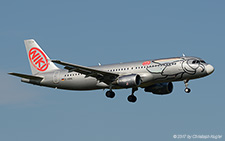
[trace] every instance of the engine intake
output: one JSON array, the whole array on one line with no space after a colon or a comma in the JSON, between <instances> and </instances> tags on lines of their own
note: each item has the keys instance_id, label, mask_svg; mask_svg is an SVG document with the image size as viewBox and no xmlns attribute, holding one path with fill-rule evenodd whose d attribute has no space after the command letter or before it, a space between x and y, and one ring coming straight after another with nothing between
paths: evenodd
<instances>
[{"instance_id":1,"label":"engine intake","mask_svg":"<svg viewBox=\"0 0 225 141\"><path fill-rule=\"evenodd\" d=\"M166 83L161 83L155 84L145 88L145 92L152 92L153 94L162 95L170 94L173 90L173 84L170 82Z\"/></svg>"},{"instance_id":2,"label":"engine intake","mask_svg":"<svg viewBox=\"0 0 225 141\"><path fill-rule=\"evenodd\" d=\"M124 88L129 88L133 87L138 86L141 84L141 79L140 75L136 74L129 74L131 75L126 75L119 77L117 81L116 82L118 85Z\"/></svg>"}]
</instances>

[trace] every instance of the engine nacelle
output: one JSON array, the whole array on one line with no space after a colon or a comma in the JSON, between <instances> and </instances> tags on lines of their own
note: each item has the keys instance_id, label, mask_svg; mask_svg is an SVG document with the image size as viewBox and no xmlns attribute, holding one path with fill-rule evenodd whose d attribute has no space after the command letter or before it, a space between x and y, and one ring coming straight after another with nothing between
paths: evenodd
<instances>
[{"instance_id":1,"label":"engine nacelle","mask_svg":"<svg viewBox=\"0 0 225 141\"><path fill-rule=\"evenodd\" d=\"M119 77L117 81L116 82L118 85L124 88L129 88L133 87L138 86L141 84L141 79L140 75L136 74L132 74L130 75L126 75Z\"/></svg>"},{"instance_id":2,"label":"engine nacelle","mask_svg":"<svg viewBox=\"0 0 225 141\"><path fill-rule=\"evenodd\" d=\"M145 92L152 92L153 94L162 95L170 94L173 90L173 84L170 82L166 83L161 83L155 84L145 88Z\"/></svg>"}]
</instances>

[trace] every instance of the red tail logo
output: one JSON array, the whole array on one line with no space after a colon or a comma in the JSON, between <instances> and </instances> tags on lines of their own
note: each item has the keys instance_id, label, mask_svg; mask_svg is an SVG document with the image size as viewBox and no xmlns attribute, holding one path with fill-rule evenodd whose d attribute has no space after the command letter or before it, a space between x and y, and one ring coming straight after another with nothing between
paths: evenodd
<instances>
[{"instance_id":1,"label":"red tail logo","mask_svg":"<svg viewBox=\"0 0 225 141\"><path fill-rule=\"evenodd\" d=\"M32 64L37 70L41 71L45 71L48 67L48 62L47 58L43 52L39 49L35 47L34 47L30 49L29 54L29 59Z\"/></svg>"}]
</instances>

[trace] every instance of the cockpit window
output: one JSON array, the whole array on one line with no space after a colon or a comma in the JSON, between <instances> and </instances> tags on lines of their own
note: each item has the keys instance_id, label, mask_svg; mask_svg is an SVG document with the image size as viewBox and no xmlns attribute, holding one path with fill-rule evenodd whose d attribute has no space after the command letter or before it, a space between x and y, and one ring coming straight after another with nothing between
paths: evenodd
<instances>
[{"instance_id":1,"label":"cockpit window","mask_svg":"<svg viewBox=\"0 0 225 141\"><path fill-rule=\"evenodd\" d=\"M206 63L204 60L195 60L191 63L193 64Z\"/></svg>"},{"instance_id":2,"label":"cockpit window","mask_svg":"<svg viewBox=\"0 0 225 141\"><path fill-rule=\"evenodd\" d=\"M203 60L200 60L201 63L207 63Z\"/></svg>"},{"instance_id":3,"label":"cockpit window","mask_svg":"<svg viewBox=\"0 0 225 141\"><path fill-rule=\"evenodd\" d=\"M193 64L197 64L201 62L199 60L195 60L191 63Z\"/></svg>"}]
</instances>

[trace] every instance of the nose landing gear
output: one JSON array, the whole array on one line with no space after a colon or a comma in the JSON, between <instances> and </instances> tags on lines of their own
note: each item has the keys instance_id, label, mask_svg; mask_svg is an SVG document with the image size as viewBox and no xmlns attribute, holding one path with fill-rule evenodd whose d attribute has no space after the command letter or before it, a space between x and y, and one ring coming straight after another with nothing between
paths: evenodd
<instances>
[{"instance_id":1,"label":"nose landing gear","mask_svg":"<svg viewBox=\"0 0 225 141\"><path fill-rule=\"evenodd\" d=\"M185 92L188 93L192 92L191 91L191 89L189 88L185 88Z\"/></svg>"},{"instance_id":2,"label":"nose landing gear","mask_svg":"<svg viewBox=\"0 0 225 141\"><path fill-rule=\"evenodd\" d=\"M192 91L190 90L192 89L188 88L188 84L189 80L184 80L185 88L185 90L183 90L187 93L190 93Z\"/></svg>"}]
</instances>

